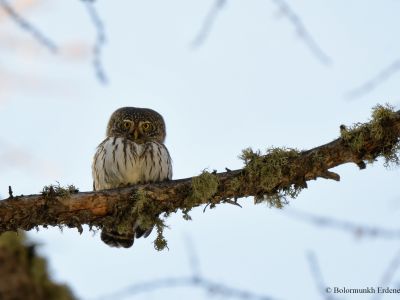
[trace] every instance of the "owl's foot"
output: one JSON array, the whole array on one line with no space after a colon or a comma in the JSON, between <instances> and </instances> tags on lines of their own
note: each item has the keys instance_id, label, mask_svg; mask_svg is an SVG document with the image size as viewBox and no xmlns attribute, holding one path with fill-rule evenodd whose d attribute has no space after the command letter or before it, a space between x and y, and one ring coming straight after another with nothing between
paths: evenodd
<instances>
[{"instance_id":1,"label":"owl's foot","mask_svg":"<svg viewBox=\"0 0 400 300\"><path fill-rule=\"evenodd\" d=\"M139 227L137 227L135 231L135 237L138 238L142 237L147 238L151 233L153 229L153 227L152 227L148 229L143 229Z\"/></svg>"},{"instance_id":2,"label":"owl's foot","mask_svg":"<svg viewBox=\"0 0 400 300\"><path fill-rule=\"evenodd\" d=\"M101 240L109 246L112 247L121 247L128 248L132 246L134 242L134 233L133 231L128 233L121 234L116 231L110 230L104 228L101 233Z\"/></svg>"}]
</instances>

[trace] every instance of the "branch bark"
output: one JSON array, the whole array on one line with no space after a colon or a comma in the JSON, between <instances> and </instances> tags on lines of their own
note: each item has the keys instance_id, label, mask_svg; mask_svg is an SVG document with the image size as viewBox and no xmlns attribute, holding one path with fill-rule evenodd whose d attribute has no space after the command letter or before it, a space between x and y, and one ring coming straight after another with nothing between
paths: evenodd
<instances>
[{"instance_id":1,"label":"branch bark","mask_svg":"<svg viewBox=\"0 0 400 300\"><path fill-rule=\"evenodd\" d=\"M203 204L215 205L226 202L232 203L238 198L253 196L257 199L268 200L272 197L290 196L294 198L298 193L281 193L289 188L300 189L307 187L307 181L319 178L331 179L339 181L339 175L330 171L334 167L351 162L357 164L362 170L366 166L365 161L373 162L380 156L398 162L397 153L400 134L400 111L395 112L387 107L378 106L374 109L371 121L348 129L341 125L341 137L329 143L304 151L280 149L278 157L274 148L266 155L260 155L248 150L244 156L245 168L219 173L210 173L206 172L199 176L159 183L147 184L94 192L79 192L73 188L66 189L55 186L45 187L43 194L13 196L10 192L10 197L0 201L0 232L14 231L18 229L29 230L40 225L45 226L57 226L64 225L77 228L80 232L83 224L101 227L117 219L121 220L121 216L135 218L146 213L150 215L175 212L180 209L186 214L191 208ZM277 206L275 201L271 203Z\"/></svg>"}]
</instances>

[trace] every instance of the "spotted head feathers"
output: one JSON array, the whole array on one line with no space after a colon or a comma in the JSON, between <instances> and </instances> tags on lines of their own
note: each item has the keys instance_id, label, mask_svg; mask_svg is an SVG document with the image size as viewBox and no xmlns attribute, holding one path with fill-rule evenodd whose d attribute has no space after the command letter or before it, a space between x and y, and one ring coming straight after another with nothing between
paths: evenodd
<instances>
[{"instance_id":1,"label":"spotted head feathers","mask_svg":"<svg viewBox=\"0 0 400 300\"><path fill-rule=\"evenodd\" d=\"M136 143L141 144L154 141L156 142L163 143L166 136L166 127L162 116L154 110L146 108L126 107L121 107L112 114L108 123L106 133L107 137L124 137L135 142Z\"/></svg>"}]
</instances>

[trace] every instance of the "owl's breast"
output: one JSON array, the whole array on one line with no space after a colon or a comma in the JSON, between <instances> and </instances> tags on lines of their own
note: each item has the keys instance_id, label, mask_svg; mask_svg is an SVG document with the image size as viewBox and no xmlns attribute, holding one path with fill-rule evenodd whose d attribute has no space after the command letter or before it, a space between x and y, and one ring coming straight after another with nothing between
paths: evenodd
<instances>
[{"instance_id":1,"label":"owl's breast","mask_svg":"<svg viewBox=\"0 0 400 300\"><path fill-rule=\"evenodd\" d=\"M127 185L141 183L154 182L161 181L172 178L172 165L170 156L165 145L155 142L150 142L143 144L138 144L125 138L115 137L109 137L98 146L93 160L92 169L92 173L94 181L94 190L114 188Z\"/></svg>"}]
</instances>

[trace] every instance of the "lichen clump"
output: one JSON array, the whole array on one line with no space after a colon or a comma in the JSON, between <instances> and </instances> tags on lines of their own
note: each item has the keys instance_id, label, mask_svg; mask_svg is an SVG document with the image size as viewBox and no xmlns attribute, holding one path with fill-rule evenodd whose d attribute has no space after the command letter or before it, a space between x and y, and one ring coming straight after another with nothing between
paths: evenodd
<instances>
[{"instance_id":1,"label":"lichen clump","mask_svg":"<svg viewBox=\"0 0 400 300\"><path fill-rule=\"evenodd\" d=\"M159 202L154 201L150 201L146 195L146 192L142 189L138 189L125 201L118 201L114 208L115 213L106 219L103 223L103 227L108 227L113 228L121 234L132 231L132 227L137 226L143 229L148 229L156 226L157 236L154 242L154 246L156 250L160 251L167 248L167 242L163 235L163 231L166 226L163 219L160 215L162 209Z\"/></svg>"},{"instance_id":2,"label":"lichen clump","mask_svg":"<svg viewBox=\"0 0 400 300\"><path fill-rule=\"evenodd\" d=\"M192 208L201 204L207 203L212 196L216 193L218 189L219 183L218 177L216 175L204 170L200 175L192 178L191 189L182 206L183 219L187 220L191 220L189 213Z\"/></svg>"},{"instance_id":3,"label":"lichen clump","mask_svg":"<svg viewBox=\"0 0 400 300\"><path fill-rule=\"evenodd\" d=\"M155 224L157 235L157 236L153 243L154 243L154 247L157 251L161 251L165 249L166 247L168 250L168 245L163 233L164 232L164 228L167 227L162 219L158 218L158 219Z\"/></svg>"},{"instance_id":4,"label":"lichen clump","mask_svg":"<svg viewBox=\"0 0 400 300\"><path fill-rule=\"evenodd\" d=\"M203 171L199 176L193 177L192 182L192 191L190 197L191 199L196 200L201 200L206 201L214 195L217 191L219 183L218 178L217 176L207 171Z\"/></svg>"},{"instance_id":5,"label":"lichen clump","mask_svg":"<svg viewBox=\"0 0 400 300\"><path fill-rule=\"evenodd\" d=\"M42 193L42 195L46 197L51 196L68 197L72 194L74 193L78 193L80 191L73 185L67 185L66 187L62 187L58 182L57 185L52 185L44 186L41 193Z\"/></svg>"},{"instance_id":6,"label":"lichen clump","mask_svg":"<svg viewBox=\"0 0 400 300\"><path fill-rule=\"evenodd\" d=\"M245 162L244 173L244 179L246 184L257 191L255 198L255 203L265 202L277 208L282 208L287 202L287 197L294 198L298 195L302 188L304 188L304 184L293 184L300 180L294 180L297 172L298 166L292 162L300 156L300 151L289 148L279 148L273 147L266 150L266 155L261 155L260 151L254 152L251 148L245 149L240 157Z\"/></svg>"},{"instance_id":7,"label":"lichen clump","mask_svg":"<svg viewBox=\"0 0 400 300\"><path fill-rule=\"evenodd\" d=\"M398 135L394 127L389 126L398 118L398 114L395 112L394 107L388 104L375 106L372 111L371 120L367 123L357 123L350 127L341 126L341 138L362 160L366 160L371 163L375 161L378 156L383 156L385 160L385 165L388 166L391 164L399 165L400 161L398 155L400 148ZM373 145L379 145L379 147L373 147Z\"/></svg>"},{"instance_id":8,"label":"lichen clump","mask_svg":"<svg viewBox=\"0 0 400 300\"><path fill-rule=\"evenodd\" d=\"M130 213L134 216L137 225L142 228L151 228L155 225L157 234L156 238L153 242L154 244L154 248L158 251L165 250L163 249L168 248L167 241L164 236L163 232L165 227L166 227L164 219L160 215L160 206L158 202L148 200L144 191L143 190L139 190L130 197L135 201ZM168 216L168 213L165 213L164 216Z\"/></svg>"}]
</instances>

